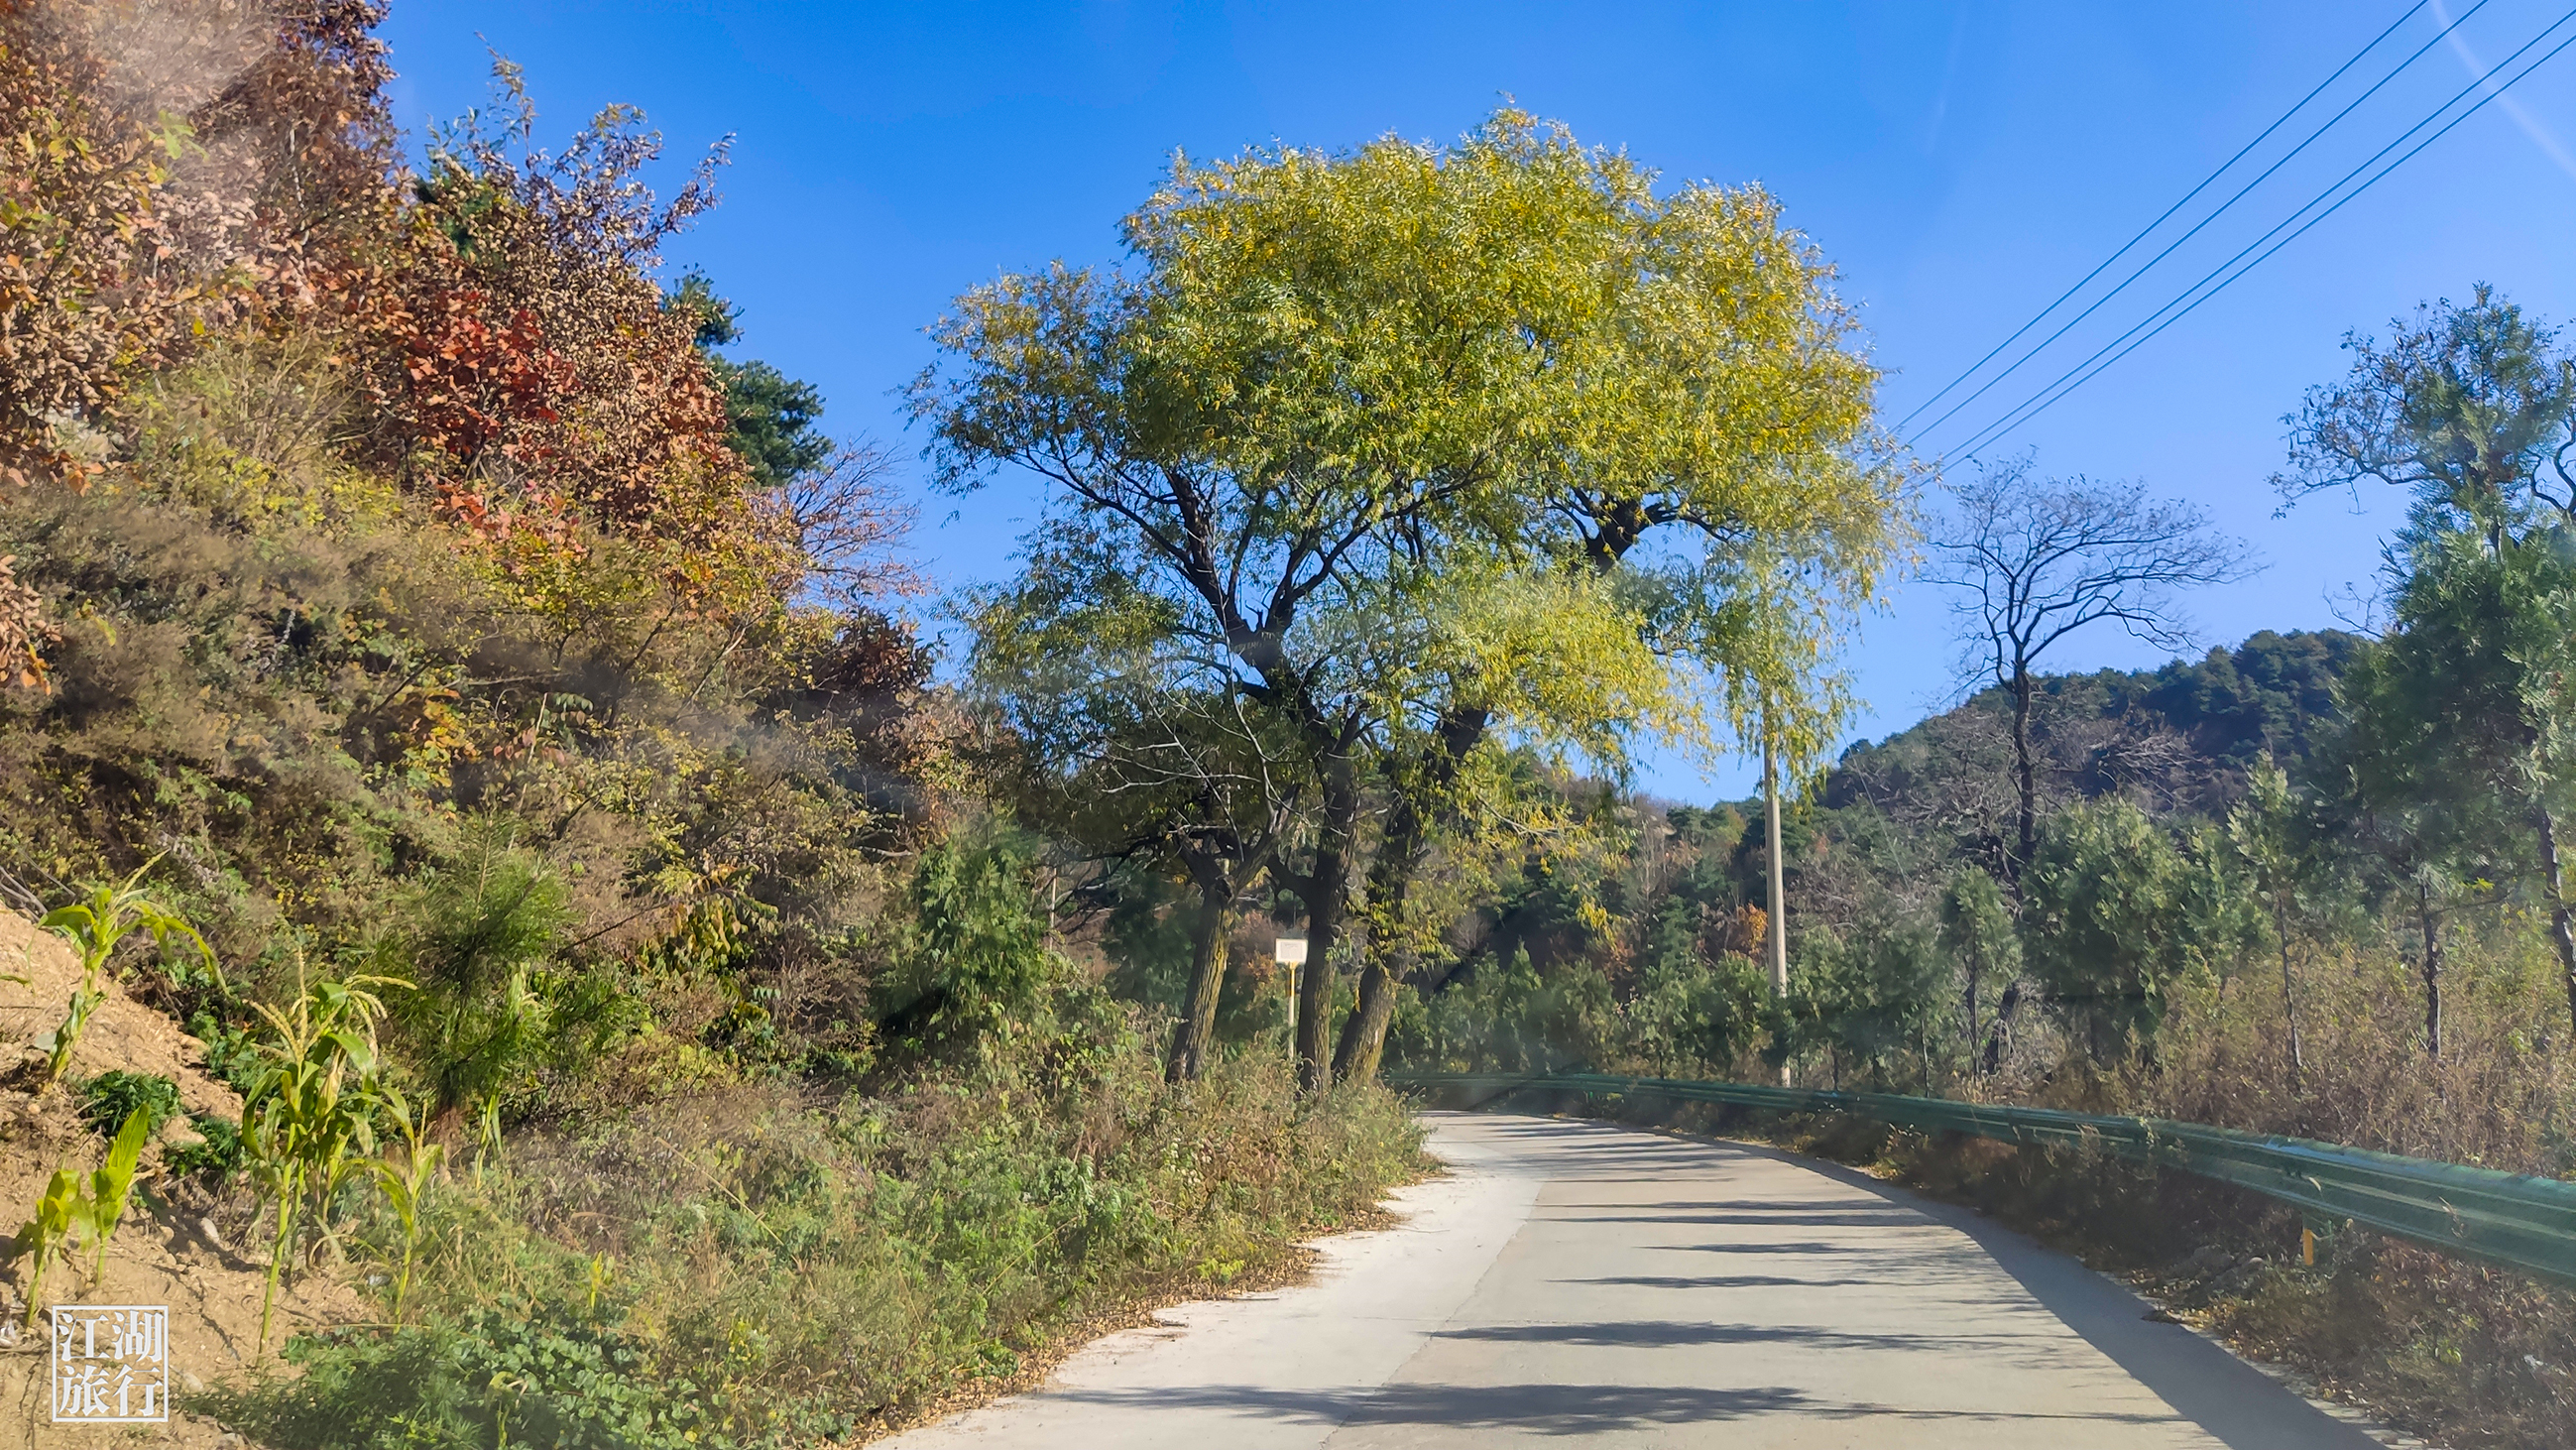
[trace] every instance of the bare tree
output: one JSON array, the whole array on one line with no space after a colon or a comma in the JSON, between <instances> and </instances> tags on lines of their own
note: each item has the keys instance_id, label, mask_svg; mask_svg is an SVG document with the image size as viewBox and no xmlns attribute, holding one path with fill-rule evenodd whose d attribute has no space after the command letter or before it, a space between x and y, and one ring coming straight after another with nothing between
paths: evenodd
<instances>
[{"instance_id":1,"label":"bare tree","mask_svg":"<svg viewBox=\"0 0 2576 1450\"><path fill-rule=\"evenodd\" d=\"M774 527L797 552L805 570L804 586L810 599L845 612L879 605L890 596L921 594L927 588L916 568L898 555L901 545L916 521L916 509L901 497L893 478L895 456L880 443L864 441L840 447L822 466L799 473L761 501Z\"/></svg>"},{"instance_id":2,"label":"bare tree","mask_svg":"<svg viewBox=\"0 0 2576 1450\"><path fill-rule=\"evenodd\" d=\"M2180 650L2191 643L2190 628L2173 603L2180 590L2246 578L2256 568L2244 543L2211 530L2201 509L2180 500L2150 501L2142 484L2035 478L2028 459L1984 468L1973 482L1955 486L1952 512L1936 548L1935 579L1962 592L1954 605L1968 645L1962 672L1974 684L1989 679L2012 697L2012 745L2018 795L2016 846L2009 867L2015 879L2036 848L2037 780L2030 734L2036 663L2047 650L2080 629L2107 620L2159 648Z\"/></svg>"}]
</instances>

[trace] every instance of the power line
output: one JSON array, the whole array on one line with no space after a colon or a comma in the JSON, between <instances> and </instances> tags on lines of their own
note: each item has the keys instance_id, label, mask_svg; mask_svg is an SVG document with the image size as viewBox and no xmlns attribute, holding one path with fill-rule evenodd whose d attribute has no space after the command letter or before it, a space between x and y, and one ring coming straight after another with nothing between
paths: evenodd
<instances>
[{"instance_id":1,"label":"power line","mask_svg":"<svg viewBox=\"0 0 2576 1450\"><path fill-rule=\"evenodd\" d=\"M2481 0L2443 28L2371 86L2231 196L2207 216L2129 274L2120 283L2031 348L1965 398L1958 401L1914 436L1917 443L2068 333L2213 222L2393 80L2485 6L2487 0Z\"/></svg>"},{"instance_id":2,"label":"power line","mask_svg":"<svg viewBox=\"0 0 2576 1450\"><path fill-rule=\"evenodd\" d=\"M2139 244L2273 134L2432 0L2419 0L2239 150L2068 289L1896 423L1896 431L1902 432L1919 416L1965 382Z\"/></svg>"},{"instance_id":3,"label":"power line","mask_svg":"<svg viewBox=\"0 0 2576 1450\"><path fill-rule=\"evenodd\" d=\"M2571 35L2352 190L2196 298L2191 295L2254 250L2417 131L2430 124L2471 90L2476 90L2576 16L2573 9L2412 128L2263 236L2212 270L2150 316L2064 374L1969 440L1960 456L1965 460L2018 428L2194 310L2357 197L2561 53L2576 45L2576 35Z\"/></svg>"},{"instance_id":4,"label":"power line","mask_svg":"<svg viewBox=\"0 0 2576 1450\"><path fill-rule=\"evenodd\" d=\"M2278 225L2220 264L2146 318L2043 387L1965 443L1960 457L1967 458L2019 427L2189 313L2365 191L2576 42L2572 35L2325 209L2195 299L2193 294L2236 264L2440 116L2472 91L2478 90L2576 16L2572 9L2342 178L2333 183Z\"/></svg>"},{"instance_id":5,"label":"power line","mask_svg":"<svg viewBox=\"0 0 2576 1450\"><path fill-rule=\"evenodd\" d=\"M2093 314L2213 222L2393 80L2485 6L2488 0L2479 1L2404 59L2398 65L2240 189L2207 216L2129 274L2121 282L2022 355L1967 397L1962 399L1915 435L1918 442L1985 394Z\"/></svg>"}]
</instances>

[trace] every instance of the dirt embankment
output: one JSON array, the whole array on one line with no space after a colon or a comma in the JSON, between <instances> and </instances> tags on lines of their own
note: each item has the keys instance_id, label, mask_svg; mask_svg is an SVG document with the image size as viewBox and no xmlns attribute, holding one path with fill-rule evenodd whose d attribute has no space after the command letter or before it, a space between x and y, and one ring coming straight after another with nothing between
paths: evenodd
<instances>
[{"instance_id":1,"label":"dirt embankment","mask_svg":"<svg viewBox=\"0 0 2576 1450\"><path fill-rule=\"evenodd\" d=\"M163 1145L147 1148L133 1205L110 1241L103 1274L91 1278L87 1253L48 1270L40 1289L43 1303L169 1306L170 1384L180 1392L253 1366L265 1272L264 1245L236 1243L211 1215L186 1211L153 1190ZM0 911L0 977L28 977L32 985L0 980L0 1235L14 1234L27 1219L59 1166L81 1174L98 1165L107 1145L82 1119L76 1091L40 1085L42 1056L28 1045L55 1029L79 980L79 961L65 943L13 913ZM0 1443L38 1450L106 1445L238 1446L211 1420L178 1414L160 1426L83 1427L51 1425L47 1345L43 1329L20 1334L30 1262L13 1241L0 1237L0 1254L12 1255L0 1285L0 1391ZM170 1019L110 984L72 1057L67 1076L74 1083L115 1068L174 1080L187 1112L238 1121L242 1103L228 1086L204 1072L204 1047ZM326 1274L312 1274L280 1292L269 1351L297 1328L365 1318L364 1303Z\"/></svg>"}]
</instances>

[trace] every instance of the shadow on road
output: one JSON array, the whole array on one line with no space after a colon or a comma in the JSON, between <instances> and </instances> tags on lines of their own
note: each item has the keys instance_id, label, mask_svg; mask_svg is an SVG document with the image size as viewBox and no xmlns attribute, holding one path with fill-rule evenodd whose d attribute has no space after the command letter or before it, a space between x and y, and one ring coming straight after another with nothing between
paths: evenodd
<instances>
[{"instance_id":1,"label":"shadow on road","mask_svg":"<svg viewBox=\"0 0 2576 1450\"><path fill-rule=\"evenodd\" d=\"M1786 1343L1823 1349L1964 1351L1992 1353L2028 1352L2017 1348L2021 1341L2063 1346L2062 1337L2052 1333L2015 1334L1990 1332L1965 1334L1862 1333L1789 1325L1718 1324L1689 1321L1614 1321L1591 1323L1542 1323L1476 1326L1438 1331L1438 1339L1517 1343L1554 1343L1607 1347L1658 1347L1733 1344Z\"/></svg>"},{"instance_id":2,"label":"shadow on road","mask_svg":"<svg viewBox=\"0 0 2576 1450\"><path fill-rule=\"evenodd\" d=\"M1842 1287L1870 1287L1880 1281L1872 1278L1810 1278L1791 1276L1746 1274L1742 1275L1668 1276L1664 1275L1608 1276L1556 1282L1686 1290L1776 1287L1823 1288Z\"/></svg>"},{"instance_id":3,"label":"shadow on road","mask_svg":"<svg viewBox=\"0 0 2576 1450\"><path fill-rule=\"evenodd\" d=\"M2069 1446L2082 1444L2076 1424L2171 1424L2171 1417L2115 1413L2023 1414L2006 1411L1943 1411L1824 1401L1789 1388L1716 1389L1699 1387L1537 1383L1468 1386L1401 1382L1371 1390L1297 1390L1219 1385L1148 1390L1059 1391L1057 1398L1138 1411L1184 1407L1232 1412L1251 1419L1288 1419L1354 1428L1372 1426L1415 1426L1516 1431L1557 1436L1601 1435L1646 1426L1715 1423L1766 1415L1791 1414L1812 1418L1968 1422L2068 1421Z\"/></svg>"},{"instance_id":4,"label":"shadow on road","mask_svg":"<svg viewBox=\"0 0 2576 1450\"><path fill-rule=\"evenodd\" d=\"M1820 1173L1896 1208L1910 1211L1964 1234L2054 1316L2194 1424L2232 1450L2379 1450L2379 1441L2284 1390L2263 1373L2185 1327L2146 1320L2147 1305L2124 1287L1969 1210L1918 1197L1853 1169L1759 1145L1729 1142L1722 1149L1770 1158ZM1745 1245L1743 1251L1825 1249L1825 1245ZM1796 1224L1794 1214L1766 1222ZM1832 1205L1832 1212L1849 1213L1849 1205Z\"/></svg>"},{"instance_id":5,"label":"shadow on road","mask_svg":"<svg viewBox=\"0 0 2576 1450\"><path fill-rule=\"evenodd\" d=\"M1889 1211L1857 1211L1839 1205L1832 1209L1798 1213L1784 1211L1759 1214L1676 1213L1672 1214L1564 1214L1548 1209L1533 1215L1537 1221L1556 1223L1649 1223L1698 1226L1884 1227L1906 1223L1910 1215L1895 1205L1888 1205Z\"/></svg>"}]
</instances>

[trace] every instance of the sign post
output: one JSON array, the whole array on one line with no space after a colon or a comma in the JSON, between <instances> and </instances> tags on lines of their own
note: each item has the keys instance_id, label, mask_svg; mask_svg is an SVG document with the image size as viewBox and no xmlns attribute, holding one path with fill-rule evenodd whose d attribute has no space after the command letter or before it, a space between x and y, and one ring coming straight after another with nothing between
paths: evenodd
<instances>
[{"instance_id":1,"label":"sign post","mask_svg":"<svg viewBox=\"0 0 2576 1450\"><path fill-rule=\"evenodd\" d=\"M1307 960L1308 943L1306 939L1282 936L1274 940L1274 961L1286 968L1288 999L1288 1034L1293 1054L1298 1014L1298 970Z\"/></svg>"}]
</instances>

